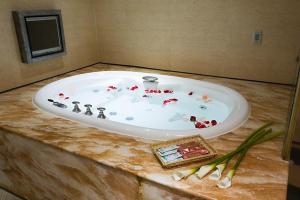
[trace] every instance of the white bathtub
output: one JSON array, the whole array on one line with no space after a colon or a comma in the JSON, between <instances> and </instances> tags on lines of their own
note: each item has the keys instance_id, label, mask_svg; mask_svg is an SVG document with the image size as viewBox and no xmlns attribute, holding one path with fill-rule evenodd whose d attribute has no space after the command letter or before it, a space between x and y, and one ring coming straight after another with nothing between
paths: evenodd
<instances>
[{"instance_id":1,"label":"white bathtub","mask_svg":"<svg viewBox=\"0 0 300 200\"><path fill-rule=\"evenodd\" d=\"M39 108L44 111L61 117L114 133L136 137L158 140L165 140L180 137L199 134L206 138L212 138L226 133L242 125L243 122L247 120L249 113L249 107L247 102L244 97L237 92L224 86L202 81L171 76L135 72L113 71L104 71L77 75L59 80L49 84L40 89L33 99L33 103ZM98 107L103 107L107 110L103 112L106 118L104 119L98 117ZM72 101L78 101L81 112L74 112ZM151 76L159 78L154 82L150 82L142 79L146 76ZM91 111L93 115L86 115L86 109L85 104L92 104ZM196 116L196 123L192 120Z\"/></svg>"}]
</instances>

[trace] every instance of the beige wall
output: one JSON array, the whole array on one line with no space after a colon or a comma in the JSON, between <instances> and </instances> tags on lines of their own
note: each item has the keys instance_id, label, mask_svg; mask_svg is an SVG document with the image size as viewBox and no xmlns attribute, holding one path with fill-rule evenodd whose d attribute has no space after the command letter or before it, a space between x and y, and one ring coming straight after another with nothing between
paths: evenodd
<instances>
[{"instance_id":1,"label":"beige wall","mask_svg":"<svg viewBox=\"0 0 300 200\"><path fill-rule=\"evenodd\" d=\"M0 3L0 91L8 89L62 73L94 63L97 61L97 46L95 45L96 31L94 16L92 12L93 0L1 0ZM21 62L20 54L13 22L11 14L11 10L29 10L31 9L61 9L63 18L67 53L65 56L28 65Z\"/></svg>"},{"instance_id":2,"label":"beige wall","mask_svg":"<svg viewBox=\"0 0 300 200\"><path fill-rule=\"evenodd\" d=\"M190 0L98 0L94 8L97 20L99 56L99 61L159 68L205 74L283 83L294 83L296 76L296 58L300 48L300 0L294 0ZM252 40L252 33L256 30L263 30L263 45L253 45Z\"/></svg>"},{"instance_id":3,"label":"beige wall","mask_svg":"<svg viewBox=\"0 0 300 200\"><path fill-rule=\"evenodd\" d=\"M300 48L300 0L254 0L250 1L242 0L138 0L0 0L0 91L2 91L98 62L106 62L141 66L213 75L285 83L294 83L296 78L296 58ZM11 10L23 10L26 9L61 9L63 17L67 50L67 55L46 61L39 62L29 65L21 63L19 49L11 14ZM252 33L256 30L263 30L263 45L253 45L252 40Z\"/></svg>"}]
</instances>

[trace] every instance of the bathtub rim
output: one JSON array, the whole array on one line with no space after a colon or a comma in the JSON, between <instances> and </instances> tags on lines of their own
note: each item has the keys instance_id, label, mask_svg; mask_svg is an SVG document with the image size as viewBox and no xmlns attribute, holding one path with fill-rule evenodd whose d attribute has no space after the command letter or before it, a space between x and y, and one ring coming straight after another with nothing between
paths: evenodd
<instances>
[{"instance_id":1,"label":"bathtub rim","mask_svg":"<svg viewBox=\"0 0 300 200\"><path fill-rule=\"evenodd\" d=\"M156 140L160 141L182 137L194 135L200 135L206 139L217 137L233 131L243 125L248 119L251 114L251 109L250 105L246 99L240 93L235 90L221 84L212 83L212 82L195 79L169 75L150 73L141 72L123 71L98 71L96 72L84 73L63 78L52 82L48 84L41 87L35 94L32 99L32 102L34 106L44 113L48 114L68 120L82 124L88 127L93 127L106 132L116 134L123 135L131 137L136 137L144 139ZM81 115L79 119L70 113L66 112L60 112L65 110L58 108L51 106L53 105L40 103L36 100L41 92L54 85L62 81L71 80L80 77L88 75L93 75L96 73L98 74L113 73L138 74L143 76L148 75L171 78L172 79L180 79L183 81L194 81L198 82L202 84L207 84L211 86L215 86L230 92L240 99L239 107L244 107L242 115L242 119L234 118L232 117L239 114L241 108L237 109L230 113L224 121L216 126L204 129L176 130L168 130L149 128L127 124L119 122L104 119L97 119L97 124L88 122L91 118L89 116L85 116ZM108 128L108 126L117 126L122 128ZM162 132L169 132L164 134L164 137L159 137ZM219 133L211 135L212 132L219 132ZM124 131L124 126L124 125L128 127ZM52 112L53 109L58 112ZM81 119L88 119L83 121ZM64 115L67 113L67 117ZM122 129L123 131L117 131Z\"/></svg>"}]
</instances>

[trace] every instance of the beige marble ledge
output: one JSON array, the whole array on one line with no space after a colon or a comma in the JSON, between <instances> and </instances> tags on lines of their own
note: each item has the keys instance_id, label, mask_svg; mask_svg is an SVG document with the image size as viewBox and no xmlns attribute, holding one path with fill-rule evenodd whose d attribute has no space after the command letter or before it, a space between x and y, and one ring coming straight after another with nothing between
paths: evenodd
<instances>
[{"instance_id":1,"label":"beige marble ledge","mask_svg":"<svg viewBox=\"0 0 300 200\"><path fill-rule=\"evenodd\" d=\"M138 71L174 75L213 82L225 85L238 91L247 99L251 106L251 115L248 121L241 127L225 135L209 140L210 144L217 149L221 154L234 149L251 131L267 121L275 122L274 129L286 129L292 92L291 86L226 79L164 71L123 67L104 65L97 65L79 70L0 94L0 129L24 136L72 153L88 158L111 167L122 169L145 179L200 197L216 199L272 199L275 195L280 199L284 199L286 194L288 163L282 160L280 154L282 146L282 138L259 145L248 152L247 156L240 167L233 181L233 187L226 190L218 189L213 182L206 178L199 180L194 176L180 182L173 181L170 175L174 170L163 170L151 152L149 145L152 141L113 134L54 116L43 112L34 107L31 100L39 88L55 80L76 74L106 70L115 70Z\"/></svg>"}]
</instances>

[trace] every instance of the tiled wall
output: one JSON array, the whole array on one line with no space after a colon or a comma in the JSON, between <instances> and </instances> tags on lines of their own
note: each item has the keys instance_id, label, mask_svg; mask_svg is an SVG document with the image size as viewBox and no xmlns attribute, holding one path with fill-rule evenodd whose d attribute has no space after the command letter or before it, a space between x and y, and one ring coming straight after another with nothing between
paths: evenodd
<instances>
[{"instance_id":1,"label":"tiled wall","mask_svg":"<svg viewBox=\"0 0 300 200\"><path fill-rule=\"evenodd\" d=\"M99 60L107 62L142 66L222 76L283 83L294 83L296 79L297 64L296 57L300 49L300 0L250 0L225 0L127 0L125 4L123 0L98 0L95 9L98 31ZM252 44L252 33L257 30L263 30L263 40L261 45Z\"/></svg>"},{"instance_id":2,"label":"tiled wall","mask_svg":"<svg viewBox=\"0 0 300 200\"><path fill-rule=\"evenodd\" d=\"M0 91L6 90L17 86L22 85L69 71L97 62L97 47L95 44L96 36L95 19L92 12L93 0L1 0L0 3L0 82ZM32 9L61 9L63 19L67 52L65 56L28 65L21 62L20 54L13 21L11 13L12 10L30 10Z\"/></svg>"}]
</instances>

